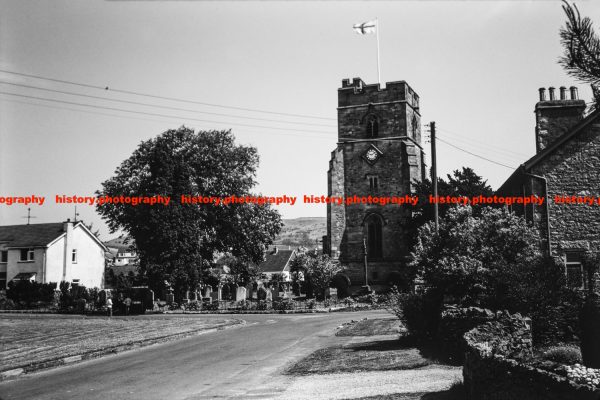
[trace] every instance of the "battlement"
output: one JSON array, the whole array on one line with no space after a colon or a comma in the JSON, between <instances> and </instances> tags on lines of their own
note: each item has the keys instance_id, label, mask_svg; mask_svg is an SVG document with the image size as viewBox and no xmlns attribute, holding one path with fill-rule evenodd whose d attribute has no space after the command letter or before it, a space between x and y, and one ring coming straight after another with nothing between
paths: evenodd
<instances>
[{"instance_id":1,"label":"battlement","mask_svg":"<svg viewBox=\"0 0 600 400\"><path fill-rule=\"evenodd\" d=\"M409 85L404 81L399 81L387 82L384 89L381 88L379 83L373 84L367 84L360 78L342 79L342 87L338 89L338 106L342 107L364 105L397 101L405 101L415 109L418 110L419 106L419 97Z\"/></svg>"}]
</instances>

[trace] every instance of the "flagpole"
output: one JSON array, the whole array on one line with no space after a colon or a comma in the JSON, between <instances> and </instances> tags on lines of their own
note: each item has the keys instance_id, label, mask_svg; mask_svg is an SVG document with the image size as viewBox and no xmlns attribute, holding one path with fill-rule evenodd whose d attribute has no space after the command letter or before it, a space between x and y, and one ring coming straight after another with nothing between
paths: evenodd
<instances>
[{"instance_id":1,"label":"flagpole","mask_svg":"<svg viewBox=\"0 0 600 400\"><path fill-rule=\"evenodd\" d=\"M381 85L381 81L380 64L380 54L379 35L379 22L377 17L376 19L376 30L377 50L377 61L378 77L378 81L379 85Z\"/></svg>"}]
</instances>

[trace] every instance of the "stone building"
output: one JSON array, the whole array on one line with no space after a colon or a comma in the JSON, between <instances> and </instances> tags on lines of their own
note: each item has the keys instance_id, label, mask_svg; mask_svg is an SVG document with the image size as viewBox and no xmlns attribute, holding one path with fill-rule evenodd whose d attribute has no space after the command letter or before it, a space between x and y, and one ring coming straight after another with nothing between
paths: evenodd
<instances>
[{"instance_id":1,"label":"stone building","mask_svg":"<svg viewBox=\"0 0 600 400\"><path fill-rule=\"evenodd\" d=\"M543 249L553 256L561 259L565 266L568 281L571 286L583 287L585 283L582 272L581 256L584 251L600 251L600 206L598 202L600 195L600 109L585 116L586 105L584 101L577 98L577 89L561 87L557 97L554 88L548 88L550 98L546 99L546 89L540 89L540 99L535 108L536 124L535 128L536 154L520 166L497 191L498 196L527 196L532 194L546 197L542 206L528 205L515 205L511 209L532 222L539 232ZM582 203L586 199L594 199L595 203L591 205ZM569 202L556 202L567 198Z\"/></svg>"},{"instance_id":2,"label":"stone building","mask_svg":"<svg viewBox=\"0 0 600 400\"><path fill-rule=\"evenodd\" d=\"M419 97L405 81L388 82L383 90L379 84L365 84L359 77L352 80L345 79L338 91L338 141L336 149L332 152L328 173L328 196L348 198L357 197L401 197L411 194L413 183L422 180L425 174L423 149L421 145L421 126L419 106ZM324 238L324 252L339 259L342 265L347 267L346 274L353 287L365 285L364 266L364 255L366 246L368 262L368 284L387 285L396 273L402 269L408 253L405 224L410 212L410 207L398 205L365 204L327 204L327 234Z\"/></svg>"}]
</instances>

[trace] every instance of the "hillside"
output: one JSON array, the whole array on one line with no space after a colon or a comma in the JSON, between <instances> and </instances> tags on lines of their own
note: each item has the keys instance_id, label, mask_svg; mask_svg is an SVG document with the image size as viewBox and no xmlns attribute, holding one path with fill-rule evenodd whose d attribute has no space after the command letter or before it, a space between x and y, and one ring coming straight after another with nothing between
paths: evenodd
<instances>
[{"instance_id":1,"label":"hillside","mask_svg":"<svg viewBox=\"0 0 600 400\"><path fill-rule=\"evenodd\" d=\"M305 218L283 219L284 225L281 232L274 242L277 244L296 246L315 247L317 240L321 241L322 237L326 234L326 217L303 217Z\"/></svg>"}]
</instances>

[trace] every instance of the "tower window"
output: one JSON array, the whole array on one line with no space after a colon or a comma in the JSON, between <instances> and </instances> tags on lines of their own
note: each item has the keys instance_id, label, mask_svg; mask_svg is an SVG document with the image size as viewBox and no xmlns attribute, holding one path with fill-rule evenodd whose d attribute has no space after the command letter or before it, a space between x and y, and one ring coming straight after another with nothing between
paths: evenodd
<instances>
[{"instance_id":1,"label":"tower window","mask_svg":"<svg viewBox=\"0 0 600 400\"><path fill-rule=\"evenodd\" d=\"M370 191L377 191L379 187L379 184L378 177L373 175L369 175L371 176L368 176L369 183L369 187Z\"/></svg>"},{"instance_id":2,"label":"tower window","mask_svg":"<svg viewBox=\"0 0 600 400\"><path fill-rule=\"evenodd\" d=\"M369 260L379 259L382 258L382 221L380 216L372 214L366 221L366 230L367 236L366 240L367 244L367 256Z\"/></svg>"},{"instance_id":3,"label":"tower window","mask_svg":"<svg viewBox=\"0 0 600 400\"><path fill-rule=\"evenodd\" d=\"M379 125L377 117L374 115L370 115L367 119L367 137L370 138L374 138L378 137L378 127Z\"/></svg>"}]
</instances>

